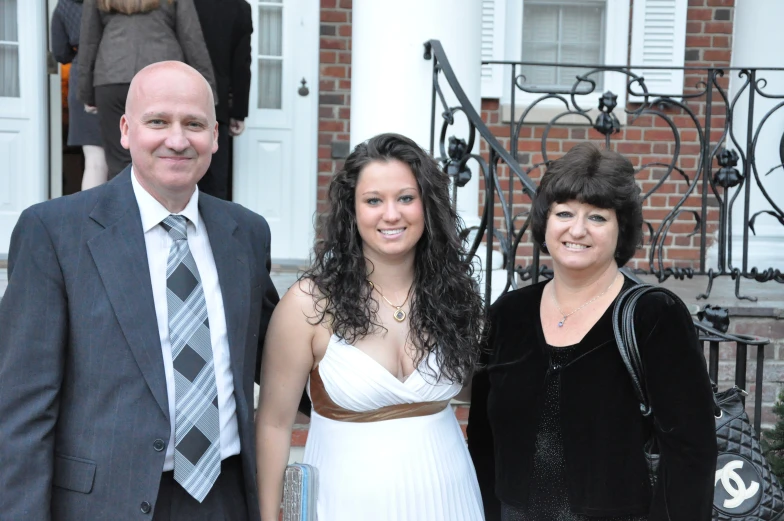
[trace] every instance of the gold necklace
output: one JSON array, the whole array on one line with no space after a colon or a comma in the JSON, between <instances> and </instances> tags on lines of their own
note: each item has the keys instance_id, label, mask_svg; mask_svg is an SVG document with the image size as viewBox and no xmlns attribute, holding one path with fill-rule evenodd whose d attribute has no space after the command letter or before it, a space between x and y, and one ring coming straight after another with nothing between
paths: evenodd
<instances>
[{"instance_id":1,"label":"gold necklace","mask_svg":"<svg viewBox=\"0 0 784 521\"><path fill-rule=\"evenodd\" d=\"M555 287L553 286L552 296L556 307L558 311L562 316L562 320L558 322L558 328L563 327L567 319L567 318L602 296L610 289L617 279L620 274L620 271L613 279L609 286L603 291L599 294L591 299L572 311L566 314L563 313L555 295Z\"/></svg>"},{"instance_id":2,"label":"gold necklace","mask_svg":"<svg viewBox=\"0 0 784 521\"><path fill-rule=\"evenodd\" d=\"M402 322L407 318L407 313L402 309L408 300L411 292L410 288L403 303L399 306L394 304L387 299L379 289L375 286L373 282L368 279L368 282L371 286L371 288L378 292L381 297L392 307L396 309L394 310L392 317L398 322Z\"/></svg>"}]
</instances>

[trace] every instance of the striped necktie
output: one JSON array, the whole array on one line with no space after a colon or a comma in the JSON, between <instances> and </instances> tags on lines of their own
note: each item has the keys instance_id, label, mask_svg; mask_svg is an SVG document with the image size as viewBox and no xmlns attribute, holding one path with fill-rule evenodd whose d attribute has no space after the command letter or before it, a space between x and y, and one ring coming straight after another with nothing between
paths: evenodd
<instances>
[{"instance_id":1,"label":"striped necktie","mask_svg":"<svg viewBox=\"0 0 784 521\"><path fill-rule=\"evenodd\" d=\"M220 434L217 390L206 302L198 269L189 248L187 237L187 219L180 215L169 215L161 224L172 239L167 265L167 296L169 331L172 353L176 396L174 478L190 494L199 502L203 501L221 472Z\"/></svg>"}]
</instances>

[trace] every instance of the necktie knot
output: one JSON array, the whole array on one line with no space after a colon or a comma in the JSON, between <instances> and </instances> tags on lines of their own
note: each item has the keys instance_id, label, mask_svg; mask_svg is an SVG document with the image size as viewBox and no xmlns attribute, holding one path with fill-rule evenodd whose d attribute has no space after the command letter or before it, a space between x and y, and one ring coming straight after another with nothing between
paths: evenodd
<instances>
[{"instance_id":1,"label":"necktie knot","mask_svg":"<svg viewBox=\"0 0 784 521\"><path fill-rule=\"evenodd\" d=\"M182 215L177 215L171 214L161 222L161 226L165 229L174 241L183 240L187 240L187 218Z\"/></svg>"}]
</instances>

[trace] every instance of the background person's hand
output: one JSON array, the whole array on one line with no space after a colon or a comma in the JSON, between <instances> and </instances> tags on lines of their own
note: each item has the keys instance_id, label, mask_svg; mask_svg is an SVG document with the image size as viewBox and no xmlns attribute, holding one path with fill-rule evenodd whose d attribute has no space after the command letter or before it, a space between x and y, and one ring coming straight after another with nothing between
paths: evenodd
<instances>
[{"instance_id":1,"label":"background person's hand","mask_svg":"<svg viewBox=\"0 0 784 521\"><path fill-rule=\"evenodd\" d=\"M230 118L229 130L229 134L233 137L239 136L244 130L245 126L244 121L240 120L236 120L232 118Z\"/></svg>"},{"instance_id":2,"label":"background person's hand","mask_svg":"<svg viewBox=\"0 0 784 521\"><path fill-rule=\"evenodd\" d=\"M85 104L84 107L85 112L89 113L90 114L97 114L98 110L96 106L93 106Z\"/></svg>"}]
</instances>

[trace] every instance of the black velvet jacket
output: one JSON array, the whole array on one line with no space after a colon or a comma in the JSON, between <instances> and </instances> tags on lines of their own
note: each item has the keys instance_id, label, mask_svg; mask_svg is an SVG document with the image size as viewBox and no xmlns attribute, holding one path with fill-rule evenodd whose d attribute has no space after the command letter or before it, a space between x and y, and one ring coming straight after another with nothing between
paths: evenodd
<instances>
[{"instance_id":1,"label":"black velvet jacket","mask_svg":"<svg viewBox=\"0 0 784 521\"><path fill-rule=\"evenodd\" d=\"M612 328L612 305L578 345L581 352L571 364L561 368L551 368L539 314L544 282L517 290L502 296L490 309L489 351L486 367L474 376L467 442L477 471L488 521L499 520L500 500L510 505L525 506L530 484L544 385L548 371L562 370L560 411L569 501L573 512L591 516L648 515L649 521L703 521L711 518L717 451L712 391L705 363L690 316L664 294L645 295L636 307L635 327L647 377L647 390L656 421L642 418L629 376L616 347ZM661 454L660 474L656 488L651 490L642 448L654 427ZM624 289L634 284L627 278Z\"/></svg>"}]
</instances>

